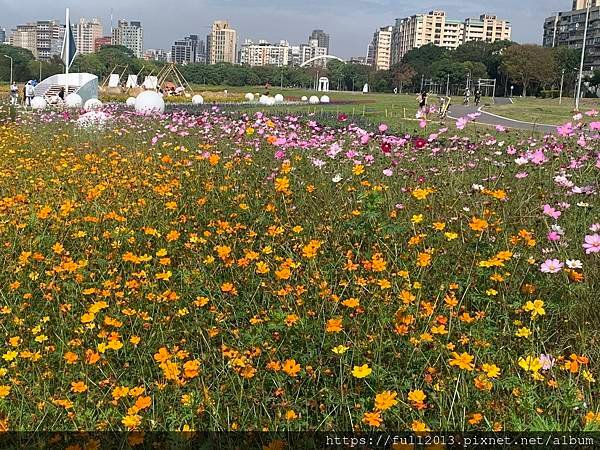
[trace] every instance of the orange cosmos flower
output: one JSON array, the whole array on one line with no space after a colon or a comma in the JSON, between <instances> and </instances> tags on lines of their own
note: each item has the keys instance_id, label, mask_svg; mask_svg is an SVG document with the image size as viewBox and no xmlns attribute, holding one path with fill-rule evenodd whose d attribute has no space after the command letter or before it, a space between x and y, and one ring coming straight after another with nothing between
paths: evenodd
<instances>
[{"instance_id":1,"label":"orange cosmos flower","mask_svg":"<svg viewBox=\"0 0 600 450\"><path fill-rule=\"evenodd\" d=\"M301 366L297 363L296 363L295 359L289 359L284 362L284 363L282 367L282 370L288 375L295 378L300 371L301 370Z\"/></svg>"}]
</instances>

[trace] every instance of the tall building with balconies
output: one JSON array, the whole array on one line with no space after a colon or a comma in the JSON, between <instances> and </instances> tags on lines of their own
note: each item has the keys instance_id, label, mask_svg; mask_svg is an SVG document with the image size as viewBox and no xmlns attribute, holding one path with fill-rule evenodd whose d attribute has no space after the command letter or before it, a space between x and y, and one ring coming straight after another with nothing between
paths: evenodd
<instances>
[{"instance_id":1,"label":"tall building with balconies","mask_svg":"<svg viewBox=\"0 0 600 450\"><path fill-rule=\"evenodd\" d=\"M308 44L304 44L300 45L300 64L304 64L313 59L318 57L327 55L328 51L326 47L320 47L317 39L310 39ZM322 67L326 66L326 60L322 59L318 59L307 64L313 67Z\"/></svg>"},{"instance_id":2,"label":"tall building with balconies","mask_svg":"<svg viewBox=\"0 0 600 450\"><path fill-rule=\"evenodd\" d=\"M322 47L327 49L327 54L329 53L330 45L330 35L323 30L319 29L317 29L312 31L311 35L309 37L309 42L312 40L317 40L318 42L318 47Z\"/></svg>"},{"instance_id":3,"label":"tall building with balconies","mask_svg":"<svg viewBox=\"0 0 600 450\"><path fill-rule=\"evenodd\" d=\"M240 64L252 67L259 66L276 66L280 67L289 65L290 61L290 46L288 42L283 40L276 44L272 44L265 40L261 40L256 43L250 40L246 40L241 46L240 55Z\"/></svg>"},{"instance_id":4,"label":"tall building with balconies","mask_svg":"<svg viewBox=\"0 0 600 450\"><path fill-rule=\"evenodd\" d=\"M564 46L573 49L582 49L583 45L583 37L585 28L587 12L585 8L587 8L585 1L574 0L572 11L558 12L556 15L546 18L544 22L543 41L543 46L548 47L553 47ZM600 0L591 1L590 15L588 21L588 32L586 42L586 49L584 59L584 71L590 71L600 68Z\"/></svg>"},{"instance_id":5,"label":"tall building with balconies","mask_svg":"<svg viewBox=\"0 0 600 450\"><path fill-rule=\"evenodd\" d=\"M237 35L236 30L232 29L227 21L214 21L211 32L207 37L207 64L214 64L223 62L235 64L237 59Z\"/></svg>"},{"instance_id":6,"label":"tall building with balconies","mask_svg":"<svg viewBox=\"0 0 600 450\"><path fill-rule=\"evenodd\" d=\"M200 51L202 50L203 44L197 35L190 35L181 40L175 41L171 48L171 61L178 64L190 64L200 62Z\"/></svg>"},{"instance_id":7,"label":"tall building with balconies","mask_svg":"<svg viewBox=\"0 0 600 450\"><path fill-rule=\"evenodd\" d=\"M89 20L82 18L73 26L74 36L78 52L81 54L88 54L96 52L96 40L103 37L103 28L101 22L96 18Z\"/></svg>"},{"instance_id":8,"label":"tall building with balconies","mask_svg":"<svg viewBox=\"0 0 600 450\"><path fill-rule=\"evenodd\" d=\"M432 44L449 49L455 49L466 42L475 41L493 42L501 40L510 40L512 29L511 23L491 15L482 15L478 18L468 18L464 20L449 19L444 11L435 10L425 14L419 14L404 18L397 19L392 32L391 57L391 65L398 64L406 53L411 50L428 44Z\"/></svg>"},{"instance_id":9,"label":"tall building with balconies","mask_svg":"<svg viewBox=\"0 0 600 450\"><path fill-rule=\"evenodd\" d=\"M373 66L377 70L389 70L391 62L391 47L393 27L391 26L380 27L374 34L373 40L369 48L370 57L369 60L369 64Z\"/></svg>"},{"instance_id":10,"label":"tall building with balconies","mask_svg":"<svg viewBox=\"0 0 600 450\"><path fill-rule=\"evenodd\" d=\"M54 56L60 55L65 30L65 26L53 20L47 21L39 21L22 25L18 25L11 35L9 41L11 45L27 49L31 51L36 59L44 61L48 61Z\"/></svg>"},{"instance_id":11,"label":"tall building with balconies","mask_svg":"<svg viewBox=\"0 0 600 450\"><path fill-rule=\"evenodd\" d=\"M140 21L134 21L128 22L124 20L119 20L116 28L113 28L112 37L112 45L121 45L131 50L137 58L141 58L143 54L143 28Z\"/></svg>"}]
</instances>

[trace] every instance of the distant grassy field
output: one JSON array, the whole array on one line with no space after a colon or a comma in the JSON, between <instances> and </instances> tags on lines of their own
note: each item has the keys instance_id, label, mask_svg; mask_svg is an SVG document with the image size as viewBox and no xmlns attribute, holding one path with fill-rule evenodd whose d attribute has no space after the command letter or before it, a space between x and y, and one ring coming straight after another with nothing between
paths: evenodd
<instances>
[{"instance_id":1,"label":"distant grassy field","mask_svg":"<svg viewBox=\"0 0 600 450\"><path fill-rule=\"evenodd\" d=\"M528 122L553 125L563 123L572 119L574 112L574 100L571 98L563 98L562 104L559 104L559 99L515 98L513 105L502 105L486 107L486 111L513 119ZM580 109L583 111L600 108L600 99L582 99Z\"/></svg>"}]
</instances>

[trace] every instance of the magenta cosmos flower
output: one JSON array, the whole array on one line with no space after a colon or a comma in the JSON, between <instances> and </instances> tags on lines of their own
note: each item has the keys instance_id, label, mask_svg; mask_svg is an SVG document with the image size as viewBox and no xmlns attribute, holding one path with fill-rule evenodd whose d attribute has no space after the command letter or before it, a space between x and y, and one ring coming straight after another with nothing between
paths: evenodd
<instances>
[{"instance_id":1,"label":"magenta cosmos flower","mask_svg":"<svg viewBox=\"0 0 600 450\"><path fill-rule=\"evenodd\" d=\"M415 139L415 144L414 142L415 148L420 149L424 148L427 144L427 141L423 138L419 137Z\"/></svg>"},{"instance_id":2,"label":"magenta cosmos flower","mask_svg":"<svg viewBox=\"0 0 600 450\"><path fill-rule=\"evenodd\" d=\"M593 235L589 235L585 236L585 242L582 247L586 250L586 254L599 253L600 251L600 236L599 234L595 234Z\"/></svg>"}]
</instances>

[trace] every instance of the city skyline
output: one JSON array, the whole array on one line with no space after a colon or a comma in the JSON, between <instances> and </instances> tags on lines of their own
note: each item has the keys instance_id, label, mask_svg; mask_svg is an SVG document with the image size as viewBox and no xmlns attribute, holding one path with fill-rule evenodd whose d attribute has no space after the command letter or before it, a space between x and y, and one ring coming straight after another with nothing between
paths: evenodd
<instances>
[{"instance_id":1,"label":"city skyline","mask_svg":"<svg viewBox=\"0 0 600 450\"><path fill-rule=\"evenodd\" d=\"M164 14L160 3L153 0L142 1L134 0L124 5L113 0L103 2L102 7L87 4L81 0L50 5L40 0L32 0L26 10L17 6L11 0L0 0L3 21L0 26L9 32L20 24L38 20L63 19L64 7L70 7L73 22L81 18L99 18L103 24L105 36L110 33L110 12L113 8L113 27L120 19L141 21L144 28L144 49L156 48L169 49L173 42L188 34L206 35L213 21L222 19L228 21L237 32L240 45L247 38L255 40L264 39L273 42L284 40L294 43L304 42L313 29L322 29L331 36L330 53L340 57L367 56L367 46L373 35L373 30L393 24L396 18L427 12L433 9L443 9L456 18L478 17L481 13L494 14L512 22L514 41L525 43L541 43L543 20L556 11L570 9L571 0L547 0L542 8L534 8L538 2L531 0L505 0L501 8L492 0L474 1L452 0L429 1L416 4L406 0L365 0L355 1L351 8L340 0L321 1L307 0L301 4L297 2L281 1L274 5L261 0L251 2L206 0L186 5L183 14ZM532 22L539 23L540 27L531 27ZM203 17L200 21L194 17Z\"/></svg>"}]
</instances>

